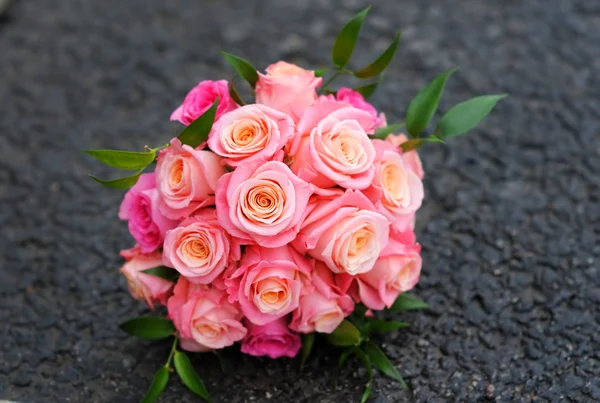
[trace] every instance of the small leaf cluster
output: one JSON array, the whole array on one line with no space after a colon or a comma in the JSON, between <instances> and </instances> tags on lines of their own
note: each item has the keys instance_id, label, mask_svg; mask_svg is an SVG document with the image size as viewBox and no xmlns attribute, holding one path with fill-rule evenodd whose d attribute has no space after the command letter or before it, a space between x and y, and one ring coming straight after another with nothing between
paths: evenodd
<instances>
[{"instance_id":1,"label":"small leaf cluster","mask_svg":"<svg viewBox=\"0 0 600 403\"><path fill-rule=\"evenodd\" d=\"M323 335L326 342L330 344L344 349L340 356L338 365L340 369L351 356L356 358L366 367L368 378L361 401L362 403L366 402L372 392L373 372L373 367L390 378L398 382L405 388L408 386L393 364L380 347L372 340L372 336L404 328L409 326L407 322L387 321L365 315L367 311L363 305L357 305L353 313L345 320L330 334ZM389 309L389 312L400 313L412 310L424 309L429 306L417 297L406 294L401 294ZM302 342L301 367L305 365L315 343L316 333L304 335Z\"/></svg>"}]
</instances>

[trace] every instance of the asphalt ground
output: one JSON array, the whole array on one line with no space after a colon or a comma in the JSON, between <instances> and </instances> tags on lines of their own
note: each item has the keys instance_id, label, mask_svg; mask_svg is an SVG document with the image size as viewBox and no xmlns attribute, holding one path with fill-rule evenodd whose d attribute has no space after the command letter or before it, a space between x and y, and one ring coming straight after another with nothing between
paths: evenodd
<instances>
[{"instance_id":1,"label":"asphalt ground","mask_svg":"<svg viewBox=\"0 0 600 403\"><path fill-rule=\"evenodd\" d=\"M424 271L415 293L430 303L431 310L397 317L413 325L379 340L411 387L411 392L377 374L372 402L515 402L600 401L600 239L600 2L589 0L407 0L400 2L375 0L360 41L354 67L368 62L385 48L398 28L404 29L400 50L373 102L393 121L401 119L412 96L427 80L456 65L462 68L449 82L442 110L469 96L491 93L510 93L478 131L445 145L428 145L421 151L425 169L426 202L419 215L418 235L423 247ZM121 192L104 189L86 176L90 172L106 177L112 174L80 151L87 148L135 149L163 143L174 133L168 118L188 90L200 79L228 79L231 73L220 56L221 48L247 58L262 67L281 59L317 68L327 62L330 46L341 25L366 4L361 1L289 0L126 0L24 0L12 2L0 19L0 324L0 397L26 402L138 402L169 351L168 343L139 341L123 334L116 325L145 309L130 297L119 273L119 250L132 246L125 225L116 218ZM343 370L337 388L332 384L336 373L335 353L327 352L300 374L297 361L257 359L233 354L233 367L225 375L212 355L197 355L193 360L211 392L220 402L342 402L359 400L366 375L357 362ZM162 402L191 402L197 400L175 379Z\"/></svg>"}]
</instances>

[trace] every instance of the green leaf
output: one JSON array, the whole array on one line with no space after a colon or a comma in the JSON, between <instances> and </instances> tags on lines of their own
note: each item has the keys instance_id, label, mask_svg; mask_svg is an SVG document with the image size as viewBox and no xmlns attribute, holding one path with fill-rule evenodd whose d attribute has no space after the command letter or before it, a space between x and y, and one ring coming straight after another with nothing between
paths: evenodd
<instances>
[{"instance_id":1,"label":"green leaf","mask_svg":"<svg viewBox=\"0 0 600 403\"><path fill-rule=\"evenodd\" d=\"M417 137L425 130L435 113L439 104L445 85L448 79L457 69L455 68L444 73L434 79L424 88L423 88L411 102L408 109L405 120L408 133L413 137Z\"/></svg>"},{"instance_id":2,"label":"green leaf","mask_svg":"<svg viewBox=\"0 0 600 403\"><path fill-rule=\"evenodd\" d=\"M154 340L163 339L173 335L176 331L172 321L165 318L152 316L140 316L140 317L132 319L123 323L119 326L121 330L131 335L145 339Z\"/></svg>"},{"instance_id":3,"label":"green leaf","mask_svg":"<svg viewBox=\"0 0 600 403\"><path fill-rule=\"evenodd\" d=\"M368 341L364 346L364 350L370 360L376 368L384 374L393 379L399 382L402 386L406 388L407 386L404 380L400 375L397 370L387 357L383 351L374 343L372 341Z\"/></svg>"},{"instance_id":4,"label":"green leaf","mask_svg":"<svg viewBox=\"0 0 600 403\"><path fill-rule=\"evenodd\" d=\"M257 70L252 64L247 61L243 59L228 53L221 51L226 60L232 67L237 73L237 74L248 82L252 88L254 88L259 78Z\"/></svg>"},{"instance_id":5,"label":"green leaf","mask_svg":"<svg viewBox=\"0 0 600 403\"><path fill-rule=\"evenodd\" d=\"M143 170L140 170L134 174L130 176L112 180L106 180L100 179L92 175L89 176L96 181L108 187L119 189L128 189L136 184Z\"/></svg>"},{"instance_id":6,"label":"green leaf","mask_svg":"<svg viewBox=\"0 0 600 403\"><path fill-rule=\"evenodd\" d=\"M429 307L425 302L418 298L414 296L409 295L405 293L403 293L396 299L394 303L389 309L390 311L398 313L403 312L410 310L425 309Z\"/></svg>"},{"instance_id":7,"label":"green leaf","mask_svg":"<svg viewBox=\"0 0 600 403\"><path fill-rule=\"evenodd\" d=\"M158 397L164 390L168 382L169 378L169 370L167 366L162 366L156 373L154 377L151 385L147 393L141 402L144 403L151 403L155 402Z\"/></svg>"},{"instance_id":8,"label":"green leaf","mask_svg":"<svg viewBox=\"0 0 600 403\"><path fill-rule=\"evenodd\" d=\"M179 273L175 269L164 266L158 266L158 267L147 269L141 272L148 274L170 281L174 282L179 278Z\"/></svg>"},{"instance_id":9,"label":"green leaf","mask_svg":"<svg viewBox=\"0 0 600 403\"><path fill-rule=\"evenodd\" d=\"M243 101L235 88L234 83L234 77L232 77L228 84L228 89L230 97L234 100L234 102L242 106L247 104Z\"/></svg>"},{"instance_id":10,"label":"green leaf","mask_svg":"<svg viewBox=\"0 0 600 403\"><path fill-rule=\"evenodd\" d=\"M368 356L358 347L354 347L352 350L353 354L357 356L357 357L363 364L367 371L368 379L366 386L361 399L361 403L365 403L368 399L371 393L372 389L372 382L373 378L372 365L370 360Z\"/></svg>"},{"instance_id":11,"label":"green leaf","mask_svg":"<svg viewBox=\"0 0 600 403\"><path fill-rule=\"evenodd\" d=\"M376 82L359 87L355 88L353 88L353 90L358 92L366 99L368 99L375 91L382 80L381 79Z\"/></svg>"},{"instance_id":12,"label":"green leaf","mask_svg":"<svg viewBox=\"0 0 600 403\"><path fill-rule=\"evenodd\" d=\"M364 20L370 9L370 5L352 18L341 30L335 40L332 50L332 58L333 64L341 68L343 68L347 64L351 57L358 38L358 36Z\"/></svg>"},{"instance_id":13,"label":"green leaf","mask_svg":"<svg viewBox=\"0 0 600 403\"><path fill-rule=\"evenodd\" d=\"M85 152L89 155L95 158L101 162L112 167L125 170L137 170L142 169L151 164L155 158L155 151L141 152L132 152L117 150L86 150Z\"/></svg>"},{"instance_id":14,"label":"green leaf","mask_svg":"<svg viewBox=\"0 0 600 403\"><path fill-rule=\"evenodd\" d=\"M409 324L405 322L387 321L376 319L372 319L367 322L367 325L369 333L374 332L381 333L390 332L399 329L404 328L409 326Z\"/></svg>"},{"instance_id":15,"label":"green leaf","mask_svg":"<svg viewBox=\"0 0 600 403\"><path fill-rule=\"evenodd\" d=\"M372 392L372 380L368 382L361 398L361 403L366 403Z\"/></svg>"},{"instance_id":16,"label":"green leaf","mask_svg":"<svg viewBox=\"0 0 600 403\"><path fill-rule=\"evenodd\" d=\"M354 75L359 78L367 78L376 76L382 73L387 67L392 60L394 56L398 46L402 34L398 32L395 37L393 41L389 46L377 59L367 66L359 70L354 72Z\"/></svg>"},{"instance_id":17,"label":"green leaf","mask_svg":"<svg viewBox=\"0 0 600 403\"><path fill-rule=\"evenodd\" d=\"M404 123L399 123L390 125L387 126L382 128L376 129L374 134L373 137L378 139L385 140L389 134L391 134L398 131L404 127Z\"/></svg>"},{"instance_id":18,"label":"green leaf","mask_svg":"<svg viewBox=\"0 0 600 403\"><path fill-rule=\"evenodd\" d=\"M360 341L360 333L358 329L350 322L348 320L344 320L331 334L326 335L328 342L336 346L350 346L357 345Z\"/></svg>"},{"instance_id":19,"label":"green leaf","mask_svg":"<svg viewBox=\"0 0 600 403\"><path fill-rule=\"evenodd\" d=\"M449 110L441 119L438 124L435 132L438 136L443 138L456 136L464 134L476 127L492 110L498 102L506 97L506 93L499 95L489 95L476 97L456 105Z\"/></svg>"},{"instance_id":20,"label":"green leaf","mask_svg":"<svg viewBox=\"0 0 600 403\"><path fill-rule=\"evenodd\" d=\"M315 76L316 77L321 77L325 75L327 73L328 69L324 68L325 69L317 69L313 71Z\"/></svg>"},{"instance_id":21,"label":"green leaf","mask_svg":"<svg viewBox=\"0 0 600 403\"><path fill-rule=\"evenodd\" d=\"M307 359L309 357L313 347L315 339L315 333L313 332L314 333L304 334L302 338L302 350L301 369L303 369Z\"/></svg>"},{"instance_id":22,"label":"green leaf","mask_svg":"<svg viewBox=\"0 0 600 403\"><path fill-rule=\"evenodd\" d=\"M200 116L191 123L179 134L178 138L183 144L187 144L193 148L197 147L207 139L215 119L217 109L219 101L219 97L214 101L213 105Z\"/></svg>"},{"instance_id":23,"label":"green leaf","mask_svg":"<svg viewBox=\"0 0 600 403\"><path fill-rule=\"evenodd\" d=\"M212 402L212 399L200 377L193 367L187 355L180 351L176 351L174 357L174 362L175 368L182 382L193 392L208 402Z\"/></svg>"},{"instance_id":24,"label":"green leaf","mask_svg":"<svg viewBox=\"0 0 600 403\"><path fill-rule=\"evenodd\" d=\"M341 368L345 363L349 357L353 350L352 348L347 348L341 353L338 364L338 368L342 369Z\"/></svg>"}]
</instances>

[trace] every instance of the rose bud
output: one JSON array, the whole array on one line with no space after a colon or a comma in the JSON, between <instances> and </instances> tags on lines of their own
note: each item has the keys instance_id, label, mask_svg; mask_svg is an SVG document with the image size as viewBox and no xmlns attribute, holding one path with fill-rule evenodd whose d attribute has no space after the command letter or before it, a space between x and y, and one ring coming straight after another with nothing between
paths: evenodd
<instances>
[{"instance_id":1,"label":"rose bud","mask_svg":"<svg viewBox=\"0 0 600 403\"><path fill-rule=\"evenodd\" d=\"M296 122L300 119L306 109L314 102L317 97L316 88L320 86L322 82L322 78L315 77L314 72L303 69L295 65L281 61L267 67L265 75L259 72L259 78L255 88L256 94L256 103L263 104L287 114Z\"/></svg>"},{"instance_id":2,"label":"rose bud","mask_svg":"<svg viewBox=\"0 0 600 403\"><path fill-rule=\"evenodd\" d=\"M135 299L146 302L149 308L153 310L156 303L166 305L168 299L171 295L174 284L175 283L142 271L157 267L162 266L162 257L160 252L143 253L138 245L137 246L131 249L121 251L120 255L127 261L120 270L126 278L129 290L131 294Z\"/></svg>"},{"instance_id":3,"label":"rose bud","mask_svg":"<svg viewBox=\"0 0 600 403\"><path fill-rule=\"evenodd\" d=\"M185 125L188 125L206 112L212 105L218 97L219 99L215 119L216 121L221 115L238 107L229 95L228 82L224 80L214 81L206 80L201 82L188 93L184 99L183 103L172 113L170 120L175 120L179 121Z\"/></svg>"},{"instance_id":4,"label":"rose bud","mask_svg":"<svg viewBox=\"0 0 600 403\"><path fill-rule=\"evenodd\" d=\"M363 192L375 205L377 211L387 217L397 231L403 231L411 225L415 214L422 204L424 193L422 181L406 164L398 149L389 143L379 140L373 140L378 155L375 164L375 175L371 186Z\"/></svg>"},{"instance_id":5,"label":"rose bud","mask_svg":"<svg viewBox=\"0 0 600 403\"><path fill-rule=\"evenodd\" d=\"M142 174L135 185L127 192L120 207L119 216L120 220L128 220L128 227L131 234L138 244L141 251L145 253L153 252L163 245L165 232L173 228L177 225L176 221L167 219L160 211L158 206L159 200L158 192L155 185L155 176L153 172L150 174Z\"/></svg>"},{"instance_id":6,"label":"rose bud","mask_svg":"<svg viewBox=\"0 0 600 403\"><path fill-rule=\"evenodd\" d=\"M299 335L289 330L288 325L288 320L284 317L264 325L258 326L247 320L245 324L248 330L246 337L242 340L241 350L243 353L255 356L268 356L273 359L286 356L292 358L296 356L300 349L302 344Z\"/></svg>"}]
</instances>

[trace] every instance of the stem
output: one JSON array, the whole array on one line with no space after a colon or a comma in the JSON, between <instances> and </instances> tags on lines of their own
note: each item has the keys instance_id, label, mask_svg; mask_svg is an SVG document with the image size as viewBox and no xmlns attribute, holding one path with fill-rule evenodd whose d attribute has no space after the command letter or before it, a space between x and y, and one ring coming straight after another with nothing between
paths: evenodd
<instances>
[{"instance_id":1,"label":"stem","mask_svg":"<svg viewBox=\"0 0 600 403\"><path fill-rule=\"evenodd\" d=\"M173 357L176 350L178 339L177 335L174 339L170 353L167 361L165 365L168 369L169 368Z\"/></svg>"},{"instance_id":2,"label":"stem","mask_svg":"<svg viewBox=\"0 0 600 403\"><path fill-rule=\"evenodd\" d=\"M324 91L327 87L328 85L332 83L334 79L345 73L344 71L337 71L334 75L327 80L321 87L321 88L320 92Z\"/></svg>"},{"instance_id":3,"label":"stem","mask_svg":"<svg viewBox=\"0 0 600 403\"><path fill-rule=\"evenodd\" d=\"M167 144L162 145L156 148L149 148L150 151L155 151L153 152L159 151L169 146L170 144L167 143Z\"/></svg>"}]
</instances>

